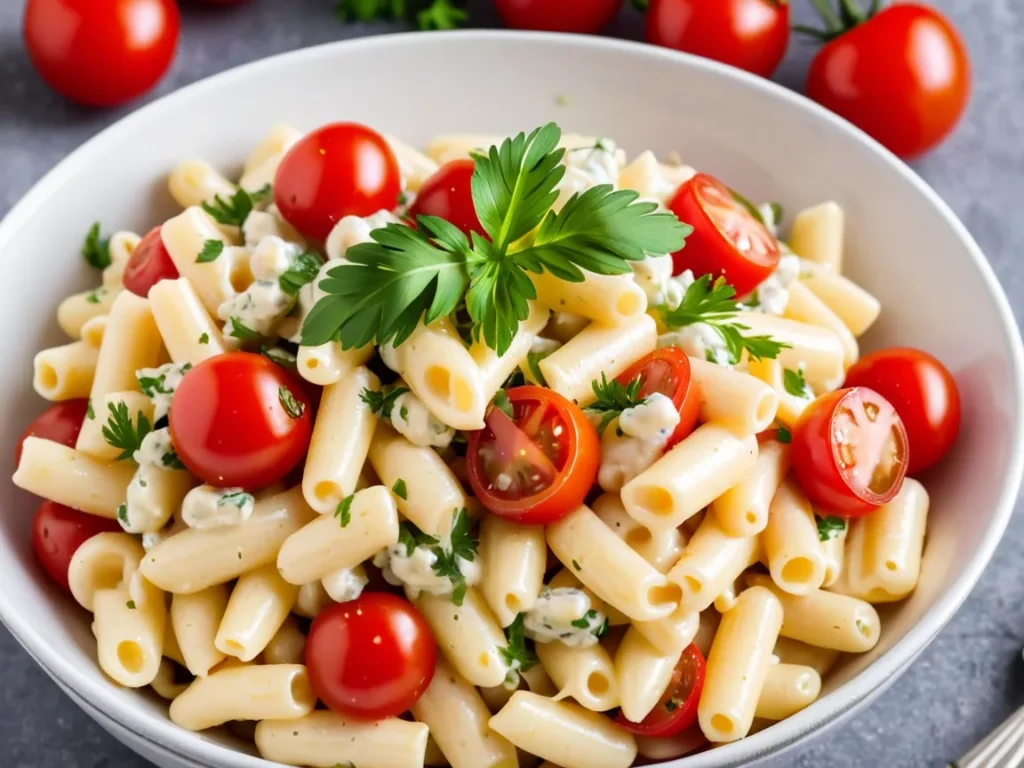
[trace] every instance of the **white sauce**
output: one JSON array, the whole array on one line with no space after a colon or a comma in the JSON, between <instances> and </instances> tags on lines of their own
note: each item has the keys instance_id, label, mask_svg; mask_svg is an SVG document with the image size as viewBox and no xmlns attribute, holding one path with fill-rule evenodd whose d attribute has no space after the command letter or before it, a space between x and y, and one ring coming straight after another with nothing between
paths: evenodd
<instances>
[{"instance_id":1,"label":"white sauce","mask_svg":"<svg viewBox=\"0 0 1024 768\"><path fill-rule=\"evenodd\" d=\"M273 235L268 235L261 238L255 246L249 261L250 270L255 280L260 281L271 281L279 279L289 268L296 259L302 253L302 249L297 245L287 242L279 236ZM250 214L250 219L257 213Z\"/></svg>"},{"instance_id":2,"label":"white sauce","mask_svg":"<svg viewBox=\"0 0 1024 768\"><path fill-rule=\"evenodd\" d=\"M643 402L633 407L624 409L620 415L618 427L625 435L645 441L659 441L664 444L679 422L679 414L671 398L659 393L655 393L645 398Z\"/></svg>"},{"instance_id":3,"label":"white sauce","mask_svg":"<svg viewBox=\"0 0 1024 768\"><path fill-rule=\"evenodd\" d=\"M599 640L597 633L604 624L606 617L602 612L592 610L589 596L580 589L569 587L550 588L545 586L532 608L523 614L525 635L540 643L559 641L570 647L585 648L595 645ZM585 626L573 626L573 622L587 621Z\"/></svg>"},{"instance_id":4,"label":"white sauce","mask_svg":"<svg viewBox=\"0 0 1024 768\"><path fill-rule=\"evenodd\" d=\"M634 280L647 296L649 306L665 306L671 310L676 309L682 301L686 288L692 279L684 285L682 277L677 278L672 276L673 263L671 254L656 256L648 256L645 260L629 262L634 274Z\"/></svg>"},{"instance_id":5,"label":"white sauce","mask_svg":"<svg viewBox=\"0 0 1024 768\"><path fill-rule=\"evenodd\" d=\"M205 530L213 528L239 525L249 518L254 508L254 497L240 488L218 488L207 485L201 485L189 491L182 502L182 518L189 527L200 530Z\"/></svg>"},{"instance_id":6,"label":"white sauce","mask_svg":"<svg viewBox=\"0 0 1024 768\"><path fill-rule=\"evenodd\" d=\"M372 563L381 569L385 580L390 584L398 586L404 585L408 596L413 599L423 592L434 595L446 595L454 592L454 583L447 577L436 574L432 568L438 557L428 547L416 546L409 555L404 544L396 543L376 554ZM457 562L467 585L472 586L480 582L479 558L469 561L459 557Z\"/></svg>"},{"instance_id":7,"label":"white sauce","mask_svg":"<svg viewBox=\"0 0 1024 768\"><path fill-rule=\"evenodd\" d=\"M149 432L143 439L138 450L134 451L133 458L140 466L148 466L163 468L169 467L175 454L171 441L168 427Z\"/></svg>"},{"instance_id":8,"label":"white sauce","mask_svg":"<svg viewBox=\"0 0 1024 768\"><path fill-rule=\"evenodd\" d=\"M615 143L611 139L601 138L595 146L567 150L563 161L566 166L566 173L556 187L559 195L552 207L557 213L574 194L580 194L595 186L605 184L616 185L619 173L619 165L617 160Z\"/></svg>"},{"instance_id":9,"label":"white sauce","mask_svg":"<svg viewBox=\"0 0 1024 768\"><path fill-rule=\"evenodd\" d=\"M225 322L225 337L231 334L233 319L247 328L263 336L270 336L277 322L287 314L294 305L295 299L282 289L278 280L260 280L253 283L244 291L225 301L218 308L218 317Z\"/></svg>"},{"instance_id":10,"label":"white sauce","mask_svg":"<svg viewBox=\"0 0 1024 768\"><path fill-rule=\"evenodd\" d=\"M151 398L154 404L154 420L159 421L169 413L173 395L191 365L187 363L179 365L174 363L168 363L156 368L147 368L136 371L136 376L144 393ZM143 379L152 379L156 381L143 384Z\"/></svg>"},{"instance_id":11,"label":"white sauce","mask_svg":"<svg viewBox=\"0 0 1024 768\"><path fill-rule=\"evenodd\" d=\"M321 583L332 601L341 603L357 599L362 593L369 581L364 568L361 564L351 568L342 568L324 577Z\"/></svg>"},{"instance_id":12,"label":"white sauce","mask_svg":"<svg viewBox=\"0 0 1024 768\"><path fill-rule=\"evenodd\" d=\"M782 315L787 307L789 295L788 287L798 279L801 269L801 259L794 254L783 254L780 259L775 271L757 286L756 295L760 310L768 314L777 315Z\"/></svg>"},{"instance_id":13,"label":"white sauce","mask_svg":"<svg viewBox=\"0 0 1024 768\"><path fill-rule=\"evenodd\" d=\"M403 435L413 444L422 447L432 447L445 448L450 444L454 436L454 430L436 417L415 394L410 391L398 396L395 400L391 416L391 422L396 431Z\"/></svg>"},{"instance_id":14,"label":"white sauce","mask_svg":"<svg viewBox=\"0 0 1024 768\"><path fill-rule=\"evenodd\" d=\"M704 323L693 323L682 328L659 335L657 344L659 348L670 346L676 346L682 349L688 356L710 361L727 368L731 365L729 351L724 341L719 333L709 325Z\"/></svg>"},{"instance_id":15,"label":"white sauce","mask_svg":"<svg viewBox=\"0 0 1024 768\"><path fill-rule=\"evenodd\" d=\"M671 430L665 436L652 439L640 439L620 432L618 419L607 426L601 438L601 462L598 475L598 483L604 491L611 493L620 491L622 487L656 462L664 454L664 447Z\"/></svg>"}]
</instances>

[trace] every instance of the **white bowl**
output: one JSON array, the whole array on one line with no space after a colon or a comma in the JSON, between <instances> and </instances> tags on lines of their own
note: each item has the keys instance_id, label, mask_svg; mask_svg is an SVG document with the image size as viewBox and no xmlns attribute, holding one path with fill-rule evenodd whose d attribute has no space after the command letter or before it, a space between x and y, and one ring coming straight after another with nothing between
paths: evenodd
<instances>
[{"instance_id":1,"label":"white bowl","mask_svg":"<svg viewBox=\"0 0 1024 768\"><path fill-rule=\"evenodd\" d=\"M164 181L179 160L199 156L231 171L274 122L284 120L306 129L337 119L359 120L416 144L440 132L510 133L555 120L568 130L611 136L629 151L679 152L685 162L721 177L754 200L779 200L790 210L832 198L847 210L847 271L882 300L885 310L864 346L913 345L933 352L953 370L963 398L963 431L950 457L926 480L933 499L921 585L908 601L883 611L882 641L872 652L846 661L828 678L821 699L799 714L743 741L670 764L698 768L737 766L778 752L842 718L880 693L919 654L963 602L988 561L1008 521L1022 474L1022 346L1004 294L975 242L942 201L912 171L856 129L796 94L731 68L653 47L589 37L499 32L457 32L375 37L282 55L211 78L147 106L90 141L48 174L0 224L0 261L8 288L2 311L9 349L0 373L0 405L4 414L0 466L12 467L16 437L43 405L30 390L31 358L41 347L62 342L53 317L60 298L95 281L76 253L91 222L144 232L174 211ZM43 668L105 728L161 766L268 767L222 733L192 734L169 723L163 703L110 683L97 668L88 618L73 602L58 595L32 560L29 531L34 500L7 483L0 492L0 618Z\"/></svg>"}]
</instances>

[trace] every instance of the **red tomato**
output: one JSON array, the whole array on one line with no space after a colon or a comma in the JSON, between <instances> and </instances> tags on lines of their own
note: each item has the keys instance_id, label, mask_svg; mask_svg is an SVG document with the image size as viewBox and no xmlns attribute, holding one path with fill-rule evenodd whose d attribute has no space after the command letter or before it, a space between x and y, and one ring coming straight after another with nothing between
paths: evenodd
<instances>
[{"instance_id":1,"label":"red tomato","mask_svg":"<svg viewBox=\"0 0 1024 768\"><path fill-rule=\"evenodd\" d=\"M134 249L124 270L123 283L126 289L139 296L146 298L153 285L164 279L178 279L179 273L162 240L161 227L156 227L145 236Z\"/></svg>"},{"instance_id":2,"label":"red tomato","mask_svg":"<svg viewBox=\"0 0 1024 768\"><path fill-rule=\"evenodd\" d=\"M948 452L958 434L960 423L960 399L956 384L947 368L937 359L925 352L911 348L891 348L868 354L848 369L845 387L868 387L885 397L893 406L906 428L908 444L908 474L917 473L934 465Z\"/></svg>"},{"instance_id":3,"label":"red tomato","mask_svg":"<svg viewBox=\"0 0 1024 768\"><path fill-rule=\"evenodd\" d=\"M807 83L807 94L814 100L863 129L897 155L908 158L921 154L939 143L958 123L968 102L971 86L971 73L968 53L960 36L948 20L934 8L911 3L900 3L887 8L827 43L812 60Z\"/></svg>"},{"instance_id":4,"label":"red tomato","mask_svg":"<svg viewBox=\"0 0 1024 768\"><path fill-rule=\"evenodd\" d=\"M69 591L68 570L73 555L85 541L102 532L117 532L121 530L117 521L81 512L52 501L44 501L37 510L33 523L32 542L36 556L50 577L65 590Z\"/></svg>"},{"instance_id":5,"label":"red tomato","mask_svg":"<svg viewBox=\"0 0 1024 768\"><path fill-rule=\"evenodd\" d=\"M768 78L775 71L786 51L789 35L789 0L665 0L651 0L646 14L645 35L648 42L713 59Z\"/></svg>"},{"instance_id":6,"label":"red tomato","mask_svg":"<svg viewBox=\"0 0 1024 768\"><path fill-rule=\"evenodd\" d=\"M410 216L429 215L445 219L463 231L468 237L473 230L483 235L484 230L477 216L472 198L471 181L475 165L472 159L461 159L446 163L426 181L420 189L409 211Z\"/></svg>"},{"instance_id":7,"label":"red tomato","mask_svg":"<svg viewBox=\"0 0 1024 768\"><path fill-rule=\"evenodd\" d=\"M700 396L696 383L692 380L689 359L683 350L674 346L654 350L617 377L619 383L625 385L640 377L642 381L640 392L642 396L659 393L671 398L680 414L680 422L664 447L667 451L691 433L696 426L700 404Z\"/></svg>"},{"instance_id":8,"label":"red tomato","mask_svg":"<svg viewBox=\"0 0 1024 768\"><path fill-rule=\"evenodd\" d=\"M806 408L792 432L791 456L795 477L810 501L831 513L852 517L866 514L892 499L900 490L907 468L907 433L898 414L889 401L870 388L856 387L830 392L818 398Z\"/></svg>"},{"instance_id":9,"label":"red tomato","mask_svg":"<svg viewBox=\"0 0 1024 768\"><path fill-rule=\"evenodd\" d=\"M695 644L691 643L683 652L675 669L670 683L655 707L639 724L626 719L620 711L616 718L616 722L631 732L642 736L663 738L679 734L697 721L699 700L703 689L706 664L703 656Z\"/></svg>"},{"instance_id":10,"label":"red tomato","mask_svg":"<svg viewBox=\"0 0 1024 768\"><path fill-rule=\"evenodd\" d=\"M695 277L711 273L716 279L720 274L734 287L737 296L746 296L776 268L781 255L776 239L746 208L734 199L728 187L709 175L699 173L678 188L669 206L680 220L693 226L694 230L687 239L685 247L673 254L674 273L678 274L687 269L692 270Z\"/></svg>"},{"instance_id":11,"label":"red tomato","mask_svg":"<svg viewBox=\"0 0 1024 768\"><path fill-rule=\"evenodd\" d=\"M28 0L24 18L23 36L30 58L42 78L54 89L72 100L91 106L114 106L136 98L154 86L166 72L174 56L178 41L180 21L178 8L174 0Z\"/></svg>"},{"instance_id":12,"label":"red tomato","mask_svg":"<svg viewBox=\"0 0 1024 768\"><path fill-rule=\"evenodd\" d=\"M313 690L321 701L331 709L348 716L366 719L383 719L401 714L419 699L433 678L436 659L436 645L432 632L424 619L406 599L385 593L365 593L354 601L334 605L317 616L312 625L305 646L305 660Z\"/></svg>"},{"instance_id":13,"label":"red tomato","mask_svg":"<svg viewBox=\"0 0 1024 768\"><path fill-rule=\"evenodd\" d=\"M29 437L37 437L56 442L69 447L75 447L80 430L87 413L89 401L85 398L60 402L50 406L31 423L19 439L15 453L15 465L20 462L24 442Z\"/></svg>"},{"instance_id":14,"label":"red tomato","mask_svg":"<svg viewBox=\"0 0 1024 768\"><path fill-rule=\"evenodd\" d=\"M209 358L188 371L174 394L169 415L169 426L173 444L183 464L204 482L221 487L260 488L281 479L305 457L311 434L311 407L301 382L294 374L261 355L237 352Z\"/></svg>"},{"instance_id":15,"label":"red tomato","mask_svg":"<svg viewBox=\"0 0 1024 768\"><path fill-rule=\"evenodd\" d=\"M309 133L291 148L279 166L273 187L275 202L284 218L306 236L324 241L338 220L348 215L368 216L382 209L392 210L396 205L401 188L401 179L397 161L385 138L368 127L355 123L333 123Z\"/></svg>"},{"instance_id":16,"label":"red tomato","mask_svg":"<svg viewBox=\"0 0 1024 768\"><path fill-rule=\"evenodd\" d=\"M485 416L486 428L470 433L467 448L467 471L471 487L485 508L499 516L525 524L545 524L557 520L578 508L595 482L600 462L600 444L596 429L580 408L562 396L546 388L529 385L506 390L513 409L514 418L510 418L497 407L491 407ZM503 489L498 486L499 475L510 481Z\"/></svg>"},{"instance_id":17,"label":"red tomato","mask_svg":"<svg viewBox=\"0 0 1024 768\"><path fill-rule=\"evenodd\" d=\"M592 34L606 26L617 13L622 4L620 0L496 0L495 4L499 15L506 26L519 29L525 29Z\"/></svg>"}]
</instances>

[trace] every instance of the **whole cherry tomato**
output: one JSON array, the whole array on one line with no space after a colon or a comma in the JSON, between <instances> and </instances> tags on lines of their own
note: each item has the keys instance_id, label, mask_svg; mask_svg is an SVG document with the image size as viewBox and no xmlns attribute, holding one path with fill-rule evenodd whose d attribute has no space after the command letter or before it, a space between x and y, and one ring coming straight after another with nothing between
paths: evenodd
<instances>
[{"instance_id":1,"label":"whole cherry tomato","mask_svg":"<svg viewBox=\"0 0 1024 768\"><path fill-rule=\"evenodd\" d=\"M600 443L595 427L579 407L550 389L529 385L506 390L514 414L511 418L497 406L491 406L486 415L484 429L470 433L466 456L468 477L475 495L491 513L525 524L546 524L561 518L578 508L595 482L600 462Z\"/></svg>"},{"instance_id":2,"label":"whole cherry tomato","mask_svg":"<svg viewBox=\"0 0 1024 768\"><path fill-rule=\"evenodd\" d=\"M807 81L807 94L814 100L858 126L899 156L910 159L933 147L949 134L961 118L969 99L971 80L969 56L962 40L950 22L934 8L914 3L897 3L871 16L864 14L849 28L840 22L828 25L822 36L830 40L813 58Z\"/></svg>"},{"instance_id":3,"label":"whole cherry tomato","mask_svg":"<svg viewBox=\"0 0 1024 768\"><path fill-rule=\"evenodd\" d=\"M300 380L285 368L258 354L236 352L212 357L191 368L184 376L173 397L169 415L169 425L172 442L182 463L194 474L208 484L220 487L260 488L280 480L305 457L311 436L311 407Z\"/></svg>"},{"instance_id":4,"label":"whole cherry tomato","mask_svg":"<svg viewBox=\"0 0 1024 768\"><path fill-rule=\"evenodd\" d=\"M125 268L122 279L125 288L138 296L146 298L152 286L164 279L178 279L179 273L163 242L160 227L156 227L145 236L134 249Z\"/></svg>"},{"instance_id":5,"label":"whole cherry tomato","mask_svg":"<svg viewBox=\"0 0 1024 768\"><path fill-rule=\"evenodd\" d=\"M734 66L768 78L779 65L786 51L789 35L789 1L784 0L651 0L646 16L645 35L648 42L698 55Z\"/></svg>"},{"instance_id":6,"label":"whole cherry tomato","mask_svg":"<svg viewBox=\"0 0 1024 768\"><path fill-rule=\"evenodd\" d=\"M89 401L85 399L76 399L56 403L49 407L30 424L20 438L15 451L15 465L20 462L24 442L29 437L35 437L59 443L68 447L74 447L88 410Z\"/></svg>"},{"instance_id":7,"label":"whole cherry tomato","mask_svg":"<svg viewBox=\"0 0 1024 768\"><path fill-rule=\"evenodd\" d=\"M427 622L406 599L386 593L365 593L355 600L334 605L318 615L312 624L305 646L305 660L313 690L321 701L331 709L348 716L364 719L381 719L398 716L416 702L429 685L434 675L436 658L436 643Z\"/></svg>"},{"instance_id":8,"label":"whole cherry tomato","mask_svg":"<svg viewBox=\"0 0 1024 768\"><path fill-rule=\"evenodd\" d=\"M908 474L918 473L937 463L950 449L958 433L960 424L960 399L956 384L947 368L937 359L925 352L911 348L889 348L866 355L848 370L845 387L868 387L885 397L892 404L906 428L908 445Z\"/></svg>"},{"instance_id":9,"label":"whole cherry tomato","mask_svg":"<svg viewBox=\"0 0 1024 768\"><path fill-rule=\"evenodd\" d=\"M32 542L35 555L50 577L65 590L69 592L68 571L71 560L77 550L85 541L102 532L117 532L122 530L116 520L104 518L78 511L52 501L44 501L37 510L33 523Z\"/></svg>"},{"instance_id":10,"label":"whole cherry tomato","mask_svg":"<svg viewBox=\"0 0 1024 768\"><path fill-rule=\"evenodd\" d=\"M856 387L826 393L808 405L792 432L791 456L794 475L810 501L830 513L852 517L867 514L893 498L901 488L907 467L908 443L906 430L894 406L880 394L868 388Z\"/></svg>"},{"instance_id":11,"label":"whole cherry tomato","mask_svg":"<svg viewBox=\"0 0 1024 768\"><path fill-rule=\"evenodd\" d=\"M477 216L472 196L471 181L475 164L472 159L461 159L448 162L424 182L408 212L410 216L428 215L443 218L460 229L468 237L473 230L483 235L484 230Z\"/></svg>"},{"instance_id":12,"label":"whole cherry tomato","mask_svg":"<svg viewBox=\"0 0 1024 768\"><path fill-rule=\"evenodd\" d=\"M506 26L519 29L581 33L588 34L596 33L610 22L621 6L621 0L496 0L495 4L499 15Z\"/></svg>"},{"instance_id":13,"label":"whole cherry tomato","mask_svg":"<svg viewBox=\"0 0 1024 768\"><path fill-rule=\"evenodd\" d=\"M179 12L175 0L27 0L23 32L25 44L32 62L43 79L54 89L72 100L91 106L114 106L136 98L154 86L166 72L174 56L178 41L180 22Z\"/></svg>"},{"instance_id":14,"label":"whole cherry tomato","mask_svg":"<svg viewBox=\"0 0 1024 768\"><path fill-rule=\"evenodd\" d=\"M665 451L669 450L693 431L699 415L700 395L696 383L692 378L689 359L680 347L670 346L655 350L636 362L615 379L621 384L627 385L637 378L641 379L640 397L658 393L670 397L680 414L680 421L665 445Z\"/></svg>"},{"instance_id":15,"label":"whole cherry tomato","mask_svg":"<svg viewBox=\"0 0 1024 768\"><path fill-rule=\"evenodd\" d=\"M695 644L691 643L683 652L667 688L652 711L639 723L630 721L620 712L615 719L618 724L635 734L651 737L665 738L677 735L697 722L699 701L703 689L706 666L705 659Z\"/></svg>"},{"instance_id":16,"label":"whole cherry tomato","mask_svg":"<svg viewBox=\"0 0 1024 768\"><path fill-rule=\"evenodd\" d=\"M282 216L303 234L313 239L324 240L340 219L349 215L365 217L384 209L391 210L396 206L401 187L401 177L397 161L385 138L372 129L357 123L334 123L322 127L301 138L285 155L277 171L273 187L274 199Z\"/></svg>"},{"instance_id":17,"label":"whole cherry tomato","mask_svg":"<svg viewBox=\"0 0 1024 768\"><path fill-rule=\"evenodd\" d=\"M683 249L673 254L674 273L678 274L689 268L696 278L709 273L715 278L723 276L740 297L747 295L775 269L781 256L776 239L732 194L722 182L706 174L698 173L680 186L668 205L678 218L694 228Z\"/></svg>"}]
</instances>

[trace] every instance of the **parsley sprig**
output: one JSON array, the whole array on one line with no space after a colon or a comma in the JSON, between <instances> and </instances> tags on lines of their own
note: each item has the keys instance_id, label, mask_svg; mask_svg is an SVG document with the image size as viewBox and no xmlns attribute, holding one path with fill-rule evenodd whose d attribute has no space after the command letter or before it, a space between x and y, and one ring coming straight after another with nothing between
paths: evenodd
<instances>
[{"instance_id":1,"label":"parsley sprig","mask_svg":"<svg viewBox=\"0 0 1024 768\"><path fill-rule=\"evenodd\" d=\"M523 614L519 613L515 619L505 630L507 641L507 646L498 648L499 653L511 673L527 671L539 662L533 643L525 636Z\"/></svg>"},{"instance_id":2,"label":"parsley sprig","mask_svg":"<svg viewBox=\"0 0 1024 768\"><path fill-rule=\"evenodd\" d=\"M287 269L279 278L279 285L284 292L291 296L296 296L302 287L315 279L322 265L322 260L313 252L303 252L291 263Z\"/></svg>"},{"instance_id":3,"label":"parsley sprig","mask_svg":"<svg viewBox=\"0 0 1024 768\"><path fill-rule=\"evenodd\" d=\"M739 363L744 349L755 361L764 358L775 359L783 348L789 348L789 344L775 341L769 335L745 336L739 332L751 329L738 320L739 306L735 300L735 289L725 282L724 277L719 277L712 284L712 275L704 274L688 287L681 303L676 309L661 308L662 322L670 329L675 330L696 323L704 323L713 329L722 339L728 352L730 363Z\"/></svg>"},{"instance_id":4,"label":"parsley sprig","mask_svg":"<svg viewBox=\"0 0 1024 768\"><path fill-rule=\"evenodd\" d=\"M813 399L813 394L805 379L803 371L798 369L787 369L783 370L783 383L785 391L789 394L802 399Z\"/></svg>"},{"instance_id":5,"label":"parsley sprig","mask_svg":"<svg viewBox=\"0 0 1024 768\"><path fill-rule=\"evenodd\" d=\"M390 419L397 398L411 391L405 386L384 386L380 392L364 388L360 394L360 399L369 406L372 412L385 419Z\"/></svg>"},{"instance_id":6,"label":"parsley sprig","mask_svg":"<svg viewBox=\"0 0 1024 768\"><path fill-rule=\"evenodd\" d=\"M271 189L269 184L261 189L251 193L241 188L233 195L226 200L219 195L215 195L213 202L203 202L202 209L221 225L241 227L256 205L270 195Z\"/></svg>"},{"instance_id":7,"label":"parsley sprig","mask_svg":"<svg viewBox=\"0 0 1024 768\"><path fill-rule=\"evenodd\" d=\"M109 247L109 238L101 238L100 222L94 222L87 232L81 251L82 256L89 265L97 269L102 270L111 264L111 257Z\"/></svg>"},{"instance_id":8,"label":"parsley sprig","mask_svg":"<svg viewBox=\"0 0 1024 768\"><path fill-rule=\"evenodd\" d=\"M448 546L444 546L440 539L425 533L408 520L399 525L399 543L405 547L406 556L411 556L416 547L425 547L435 555L435 561L432 566L433 573L441 577L448 578L453 584L452 602L458 606L462 606L468 587L459 563L460 558L470 562L474 561L477 553L478 541L472 534L471 529L472 522L465 507L455 512L450 533Z\"/></svg>"},{"instance_id":9,"label":"parsley sprig","mask_svg":"<svg viewBox=\"0 0 1024 768\"><path fill-rule=\"evenodd\" d=\"M641 376L637 377L624 386L615 379L609 381L603 372L600 381L596 380L592 381L592 387L596 400L585 408L585 410L603 414L597 428L599 434L603 434L608 425L625 410L645 403L648 398L639 396L642 386Z\"/></svg>"},{"instance_id":10,"label":"parsley sprig","mask_svg":"<svg viewBox=\"0 0 1024 768\"><path fill-rule=\"evenodd\" d=\"M145 437L152 429L149 419L142 413L138 414L136 422L134 424L125 401L119 401L116 405L112 403L107 403L110 414L106 425L102 426L102 435L105 441L110 445L122 451L116 458L117 461L132 459L135 452L139 450Z\"/></svg>"},{"instance_id":11,"label":"parsley sprig","mask_svg":"<svg viewBox=\"0 0 1024 768\"><path fill-rule=\"evenodd\" d=\"M417 229L395 224L371 232L372 242L356 245L345 253L349 263L332 268L318 286L327 294L313 308L302 327L302 344L315 346L337 338L346 350L372 342L399 344L409 337L421 320L427 324L455 311L463 301L471 322L470 335L504 355L537 293L527 273L547 272L570 282L583 282L585 270L601 274L629 274L629 262L643 259L646 254L678 251L692 229L669 213L658 213L656 203L637 201L638 192L599 185L573 196L557 214L551 208L558 196L557 186L565 172L558 125L550 123L527 134L522 133L476 156L471 186L475 210L487 237L474 232L471 241L449 222L430 216L417 216Z\"/></svg>"},{"instance_id":12,"label":"parsley sprig","mask_svg":"<svg viewBox=\"0 0 1024 768\"><path fill-rule=\"evenodd\" d=\"M406 20L412 22L421 30L444 29L451 29L464 26L468 19L463 0L336 0L335 7L336 15L343 21L367 22L389 20Z\"/></svg>"}]
</instances>

